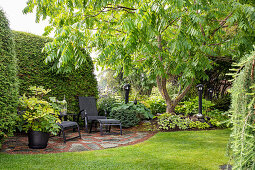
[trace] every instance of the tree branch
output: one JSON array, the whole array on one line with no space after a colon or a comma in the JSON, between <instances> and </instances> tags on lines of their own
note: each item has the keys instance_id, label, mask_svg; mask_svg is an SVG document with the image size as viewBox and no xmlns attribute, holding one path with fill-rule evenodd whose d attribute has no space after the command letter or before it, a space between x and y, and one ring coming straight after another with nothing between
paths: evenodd
<instances>
[{"instance_id":1,"label":"tree branch","mask_svg":"<svg viewBox=\"0 0 255 170\"><path fill-rule=\"evenodd\" d=\"M201 30L203 36L205 37L205 33L203 28L201 24L202 23L199 23Z\"/></svg>"},{"instance_id":2,"label":"tree branch","mask_svg":"<svg viewBox=\"0 0 255 170\"><path fill-rule=\"evenodd\" d=\"M179 17L175 19L170 22L169 20L169 24L163 29L161 33L162 33L171 25L178 19L181 17Z\"/></svg>"},{"instance_id":3,"label":"tree branch","mask_svg":"<svg viewBox=\"0 0 255 170\"><path fill-rule=\"evenodd\" d=\"M211 58L215 58L215 61L219 60L217 61L223 61L232 62L234 61L230 58L225 57L227 56L216 56L206 55Z\"/></svg>"},{"instance_id":4,"label":"tree branch","mask_svg":"<svg viewBox=\"0 0 255 170\"><path fill-rule=\"evenodd\" d=\"M138 9L126 7L118 5L116 6L118 7L112 7L108 6L104 7L103 8L100 12L99 10L98 13L93 15L84 15L87 17L85 19L92 17L95 17L101 14L101 13L110 11L117 10L121 9L129 13L136 13L132 11L136 10ZM109 10L104 10L107 9Z\"/></svg>"},{"instance_id":5,"label":"tree branch","mask_svg":"<svg viewBox=\"0 0 255 170\"><path fill-rule=\"evenodd\" d=\"M103 8L108 8L119 9L117 8L121 9L132 10L138 10L134 8L124 7L126 6L117 5L116 7L112 7L108 6L109 7L105 7Z\"/></svg>"},{"instance_id":6,"label":"tree branch","mask_svg":"<svg viewBox=\"0 0 255 170\"><path fill-rule=\"evenodd\" d=\"M254 74L255 62L255 57L254 55L253 63L252 63L251 76L251 80L255 79L254 78Z\"/></svg>"},{"instance_id":7,"label":"tree branch","mask_svg":"<svg viewBox=\"0 0 255 170\"><path fill-rule=\"evenodd\" d=\"M181 94L177 96L173 102L173 105L177 105L179 101L183 98L192 86L193 82L194 82L194 78L193 78L190 84L183 90Z\"/></svg>"},{"instance_id":8,"label":"tree branch","mask_svg":"<svg viewBox=\"0 0 255 170\"><path fill-rule=\"evenodd\" d=\"M221 28L222 28L227 21L227 19L228 19L232 16L233 12L231 12L225 19L220 22L220 26L214 30L212 31L211 36L212 38L216 32Z\"/></svg>"},{"instance_id":9,"label":"tree branch","mask_svg":"<svg viewBox=\"0 0 255 170\"><path fill-rule=\"evenodd\" d=\"M215 46L223 44L227 42L228 41L225 41L223 42L211 44L208 44L208 46Z\"/></svg>"}]
</instances>

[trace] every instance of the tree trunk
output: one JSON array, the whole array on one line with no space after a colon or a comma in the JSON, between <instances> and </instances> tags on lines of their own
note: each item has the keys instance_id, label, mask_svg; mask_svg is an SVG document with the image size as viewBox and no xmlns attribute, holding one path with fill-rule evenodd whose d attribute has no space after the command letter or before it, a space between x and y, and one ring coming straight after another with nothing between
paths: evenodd
<instances>
[{"instance_id":1,"label":"tree trunk","mask_svg":"<svg viewBox=\"0 0 255 170\"><path fill-rule=\"evenodd\" d=\"M192 86L194 79L192 79L192 82L178 95L175 99L171 99L168 93L166 86L166 79L159 76L157 78L157 85L160 92L162 96L165 100L167 106L166 111L168 113L175 113L175 108L176 106L180 101L186 94Z\"/></svg>"},{"instance_id":2,"label":"tree trunk","mask_svg":"<svg viewBox=\"0 0 255 170\"><path fill-rule=\"evenodd\" d=\"M171 99L168 93L166 86L166 82L167 82L166 78L161 76L157 76L157 84L159 91L160 92L162 96L165 100L167 106L166 111L168 113L175 113L175 108L178 103L186 94L189 90L192 85L194 79L192 79L192 81L189 86L188 86L183 90L181 94L178 95L175 99ZM158 47L162 52L161 36L160 34L157 38L158 43ZM159 55L158 57L160 61L164 61L163 60L162 56Z\"/></svg>"}]
</instances>

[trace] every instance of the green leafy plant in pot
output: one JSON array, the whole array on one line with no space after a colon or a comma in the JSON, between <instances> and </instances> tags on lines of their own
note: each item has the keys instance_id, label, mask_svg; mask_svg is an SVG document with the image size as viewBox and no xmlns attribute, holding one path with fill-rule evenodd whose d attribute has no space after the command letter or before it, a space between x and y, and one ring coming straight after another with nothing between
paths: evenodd
<instances>
[{"instance_id":1,"label":"green leafy plant in pot","mask_svg":"<svg viewBox=\"0 0 255 170\"><path fill-rule=\"evenodd\" d=\"M57 135L58 131L59 131L59 127L56 122L60 122L59 115L59 109L58 109L56 104L49 102L45 99L45 95L51 91L50 89L45 90L43 87L30 86L29 90L31 91L31 96L27 97L25 93L19 100L20 108L23 112L22 111L21 117L25 123L24 123L22 127L25 132L28 132L28 138L29 144L27 145L31 148L36 149L42 149L46 147L47 147L48 140L49 138L49 134Z\"/></svg>"}]
</instances>

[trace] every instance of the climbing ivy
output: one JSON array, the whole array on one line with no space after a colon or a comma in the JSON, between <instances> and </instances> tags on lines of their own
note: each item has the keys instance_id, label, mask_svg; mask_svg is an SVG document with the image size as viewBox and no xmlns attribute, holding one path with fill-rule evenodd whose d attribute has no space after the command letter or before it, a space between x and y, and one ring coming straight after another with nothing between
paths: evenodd
<instances>
[{"instance_id":1,"label":"climbing ivy","mask_svg":"<svg viewBox=\"0 0 255 170\"><path fill-rule=\"evenodd\" d=\"M31 34L27 33L14 31L14 38L16 45L16 51L18 59L19 71L18 76L20 80L20 94L26 93L30 86L42 86L47 89L51 89L51 96L57 97L57 99L61 100L65 97L68 103L68 111L75 112L79 111L78 102L78 96L98 96L97 86L97 82L93 73L94 69L93 63L91 57L87 56L87 62L82 64L84 65L80 68L68 73L57 74L55 70L52 70L50 64L46 65L44 61L46 57L46 53L42 53L42 49L46 43L52 41L52 39Z\"/></svg>"},{"instance_id":2,"label":"climbing ivy","mask_svg":"<svg viewBox=\"0 0 255 170\"><path fill-rule=\"evenodd\" d=\"M18 94L18 90L17 67L17 62L14 49L13 35L9 27L9 23L2 9L0 7L0 149L1 147L1 143L4 138L12 134L15 128L15 116L17 112L16 108L17 106Z\"/></svg>"},{"instance_id":3,"label":"climbing ivy","mask_svg":"<svg viewBox=\"0 0 255 170\"><path fill-rule=\"evenodd\" d=\"M233 126L231 136L231 147L233 155L233 162L234 164L233 169L255 169L255 124L254 126L255 120L255 80L254 82L255 51L248 56L244 57L245 59L236 66L238 66L237 73L234 75L235 79L233 86L231 90L232 100L231 111L232 115L231 118L231 122Z\"/></svg>"}]
</instances>

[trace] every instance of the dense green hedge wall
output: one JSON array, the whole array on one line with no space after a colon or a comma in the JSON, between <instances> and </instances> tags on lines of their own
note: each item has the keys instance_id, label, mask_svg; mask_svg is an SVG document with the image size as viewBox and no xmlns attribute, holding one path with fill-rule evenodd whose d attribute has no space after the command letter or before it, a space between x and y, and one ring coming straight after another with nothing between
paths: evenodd
<instances>
[{"instance_id":1,"label":"dense green hedge wall","mask_svg":"<svg viewBox=\"0 0 255 170\"><path fill-rule=\"evenodd\" d=\"M13 36L12 32L9 27L9 24L2 9L0 7L0 146L1 148L1 143L3 139L7 136L12 134L13 130L15 129L14 124L15 126L15 116L17 112L18 89L17 66L17 62L14 49L14 45Z\"/></svg>"},{"instance_id":2,"label":"dense green hedge wall","mask_svg":"<svg viewBox=\"0 0 255 170\"><path fill-rule=\"evenodd\" d=\"M42 53L42 49L47 42L51 41L51 39L27 33L14 31L14 38L16 45L16 50L17 56L19 60L19 74L18 74L20 81L20 94L25 93L30 85L42 86L45 88L53 90L49 94L49 96L53 96L60 100L65 96L68 103L68 111L75 112L79 111L78 104L78 96L98 96L97 82L93 73L94 69L92 59L88 56L88 61L79 69L75 70L71 73L61 74L56 74L56 72L52 70L50 65L45 65L44 61L46 57L46 54Z\"/></svg>"}]
</instances>

